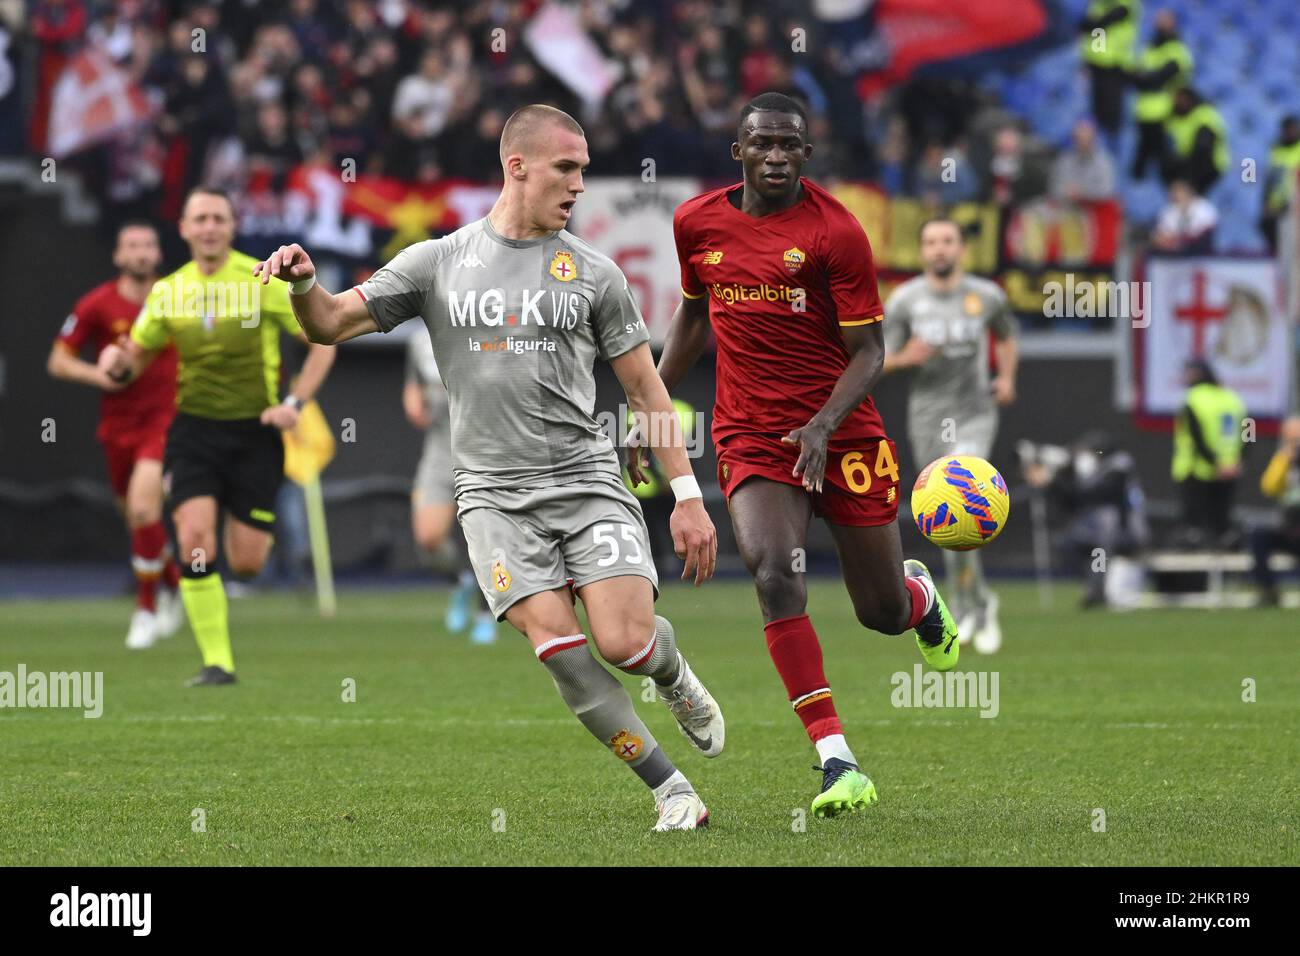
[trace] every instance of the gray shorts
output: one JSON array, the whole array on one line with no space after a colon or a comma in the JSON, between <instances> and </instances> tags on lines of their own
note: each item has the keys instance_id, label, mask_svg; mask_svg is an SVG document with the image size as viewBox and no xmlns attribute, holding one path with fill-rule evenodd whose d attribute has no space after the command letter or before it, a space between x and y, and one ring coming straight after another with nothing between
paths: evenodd
<instances>
[{"instance_id":1,"label":"gray shorts","mask_svg":"<svg viewBox=\"0 0 1300 956\"><path fill-rule=\"evenodd\" d=\"M946 429L944 422L909 420L909 435L918 473L937 458L954 455L971 455L989 460L998 426L998 413L994 410L966 417L954 415L951 429Z\"/></svg>"},{"instance_id":2,"label":"gray shorts","mask_svg":"<svg viewBox=\"0 0 1300 956\"><path fill-rule=\"evenodd\" d=\"M414 509L437 504L451 504L455 500L453 483L450 429L446 425L433 427L427 430L423 448L414 481L412 502Z\"/></svg>"},{"instance_id":3,"label":"gray shorts","mask_svg":"<svg viewBox=\"0 0 1300 956\"><path fill-rule=\"evenodd\" d=\"M532 594L569 586L580 587L603 579L632 574L647 578L658 595L658 580L645 522L639 503L618 477L602 476L573 483L530 489L464 491L458 498L458 517L466 539L471 565L491 610L499 622L514 603Z\"/></svg>"}]
</instances>

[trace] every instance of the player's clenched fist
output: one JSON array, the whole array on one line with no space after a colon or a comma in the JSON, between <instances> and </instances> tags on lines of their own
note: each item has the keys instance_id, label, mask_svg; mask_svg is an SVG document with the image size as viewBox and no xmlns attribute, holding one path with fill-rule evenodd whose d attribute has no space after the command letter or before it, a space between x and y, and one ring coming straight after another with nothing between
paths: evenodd
<instances>
[{"instance_id":1,"label":"player's clenched fist","mask_svg":"<svg viewBox=\"0 0 1300 956\"><path fill-rule=\"evenodd\" d=\"M299 244L283 245L267 258L254 266L253 274L261 277L262 284L266 285L272 276L287 282L303 280L315 274L314 264L305 250Z\"/></svg>"},{"instance_id":2,"label":"player's clenched fist","mask_svg":"<svg viewBox=\"0 0 1300 956\"><path fill-rule=\"evenodd\" d=\"M104 372L110 382L119 387L126 384L130 377L132 370L132 362L125 349L117 343L111 343L102 349L97 359L97 365L100 371Z\"/></svg>"},{"instance_id":3,"label":"player's clenched fist","mask_svg":"<svg viewBox=\"0 0 1300 956\"><path fill-rule=\"evenodd\" d=\"M700 499L695 498L682 501L677 504L670 519L670 527L676 555L685 560L682 580L693 578L697 587L713 576L716 566L717 543L716 530Z\"/></svg>"}]
</instances>

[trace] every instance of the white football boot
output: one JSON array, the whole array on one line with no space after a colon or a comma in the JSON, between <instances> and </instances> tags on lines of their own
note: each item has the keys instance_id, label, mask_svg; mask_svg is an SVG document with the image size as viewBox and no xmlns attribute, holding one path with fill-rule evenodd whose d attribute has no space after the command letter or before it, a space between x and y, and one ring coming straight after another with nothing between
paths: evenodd
<instances>
[{"instance_id":1,"label":"white football boot","mask_svg":"<svg viewBox=\"0 0 1300 956\"><path fill-rule=\"evenodd\" d=\"M125 644L128 649L146 649L152 646L156 642L158 635L155 613L142 608L137 608L133 614Z\"/></svg>"},{"instance_id":2,"label":"white football boot","mask_svg":"<svg viewBox=\"0 0 1300 956\"><path fill-rule=\"evenodd\" d=\"M180 629L185 620L185 612L183 603L178 591L160 585L156 591L155 604L155 617L158 636L162 638L170 638Z\"/></svg>"},{"instance_id":3,"label":"white football boot","mask_svg":"<svg viewBox=\"0 0 1300 956\"><path fill-rule=\"evenodd\" d=\"M963 647L970 645L977 627L978 616L976 612L972 612L965 615L958 621L959 645Z\"/></svg>"},{"instance_id":4,"label":"white football boot","mask_svg":"<svg viewBox=\"0 0 1300 956\"><path fill-rule=\"evenodd\" d=\"M674 786L657 805L658 813L658 820L651 832L661 832L702 828L708 825L709 813L699 796L687 781Z\"/></svg>"},{"instance_id":5,"label":"white football boot","mask_svg":"<svg viewBox=\"0 0 1300 956\"><path fill-rule=\"evenodd\" d=\"M994 654L1000 649L1002 642L1002 634L998 620L999 600L996 595L990 593L988 603L984 610L982 626L975 633L973 642L975 651L981 654Z\"/></svg>"},{"instance_id":6,"label":"white football boot","mask_svg":"<svg viewBox=\"0 0 1300 956\"><path fill-rule=\"evenodd\" d=\"M678 723L680 732L706 757L714 757L721 753L725 742L725 723L721 710L716 701L691 670L683 655L679 653L680 671L676 682L668 688L658 688L659 697L666 704Z\"/></svg>"}]
</instances>

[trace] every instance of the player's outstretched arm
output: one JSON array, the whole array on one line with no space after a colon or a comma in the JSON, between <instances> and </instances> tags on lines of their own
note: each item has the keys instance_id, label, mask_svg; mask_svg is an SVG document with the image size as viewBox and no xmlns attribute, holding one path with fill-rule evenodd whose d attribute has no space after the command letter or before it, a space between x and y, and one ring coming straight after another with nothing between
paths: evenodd
<instances>
[{"instance_id":1,"label":"player's outstretched arm","mask_svg":"<svg viewBox=\"0 0 1300 956\"><path fill-rule=\"evenodd\" d=\"M673 408L663 381L655 369L649 346L644 343L610 360L611 364L623 387L637 423L669 480L677 499L670 526L677 556L685 560L683 580L692 578L697 586L712 577L716 566L717 541L716 530L703 505L702 495L687 456L679 417Z\"/></svg>"},{"instance_id":2,"label":"player's outstretched arm","mask_svg":"<svg viewBox=\"0 0 1300 956\"><path fill-rule=\"evenodd\" d=\"M703 297L694 299L684 296L670 324L658 369L658 373L668 392L675 388L698 360L708 342L710 329L707 299ZM635 427L628 437L625 453L625 463L633 488L648 481L643 471L651 463L646 455L646 445L640 429Z\"/></svg>"},{"instance_id":3,"label":"player's outstretched arm","mask_svg":"<svg viewBox=\"0 0 1300 956\"><path fill-rule=\"evenodd\" d=\"M110 379L107 372L96 365L82 359L67 346L57 341L52 348L47 361L47 372L51 377L80 384L88 385L109 392L116 391L124 387Z\"/></svg>"},{"instance_id":4,"label":"player's outstretched arm","mask_svg":"<svg viewBox=\"0 0 1300 956\"><path fill-rule=\"evenodd\" d=\"M858 326L842 326L841 330L850 359L823 407L806 425L791 432L782 442L800 447L799 457L792 471L794 477L802 477L806 490L822 491L828 441L846 416L865 400L877 383L882 373L884 361L884 345L881 322Z\"/></svg>"},{"instance_id":5,"label":"player's outstretched arm","mask_svg":"<svg viewBox=\"0 0 1300 956\"><path fill-rule=\"evenodd\" d=\"M291 284L290 300L296 317L310 341L319 345L332 345L379 329L378 325L370 315L361 296L351 290L334 296L327 292L315 281L316 270L306 251L297 243L281 247L268 258L256 264L253 270L265 286L273 276Z\"/></svg>"},{"instance_id":6,"label":"player's outstretched arm","mask_svg":"<svg viewBox=\"0 0 1300 956\"><path fill-rule=\"evenodd\" d=\"M708 343L710 333L709 310L707 296L692 299L684 296L673 316L666 336L664 349L658 367L658 373L669 393L676 387L698 360Z\"/></svg>"}]
</instances>

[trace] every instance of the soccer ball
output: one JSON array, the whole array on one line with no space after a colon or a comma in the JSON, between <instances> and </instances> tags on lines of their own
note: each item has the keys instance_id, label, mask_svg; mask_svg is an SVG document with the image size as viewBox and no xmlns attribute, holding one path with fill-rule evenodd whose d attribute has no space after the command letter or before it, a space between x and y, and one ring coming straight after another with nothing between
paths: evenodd
<instances>
[{"instance_id":1,"label":"soccer ball","mask_svg":"<svg viewBox=\"0 0 1300 956\"><path fill-rule=\"evenodd\" d=\"M918 529L931 542L948 550L963 551L981 547L998 536L1005 524L1009 513L1009 493L1004 479L988 461L971 455L955 455L938 458L921 471L913 488L911 506Z\"/></svg>"}]
</instances>

